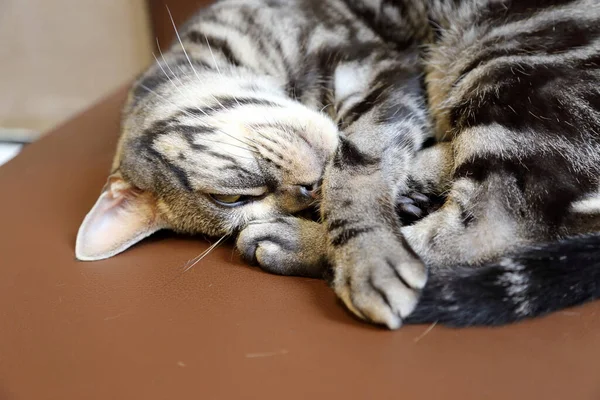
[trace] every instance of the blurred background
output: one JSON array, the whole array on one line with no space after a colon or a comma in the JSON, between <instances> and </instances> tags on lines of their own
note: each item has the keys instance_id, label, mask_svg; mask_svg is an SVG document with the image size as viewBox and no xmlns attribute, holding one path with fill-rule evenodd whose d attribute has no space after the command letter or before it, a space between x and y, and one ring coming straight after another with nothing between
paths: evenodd
<instances>
[{"instance_id":1,"label":"blurred background","mask_svg":"<svg viewBox=\"0 0 600 400\"><path fill-rule=\"evenodd\" d=\"M185 11L199 7L208 1L170 0L161 1L145 0L0 0L0 164L7 161L19 151L22 145L37 139L65 120L80 112L119 87L128 83L152 61L157 36L161 41L161 47L167 47L171 40L173 30L166 9L167 4L186 3L184 7L176 7ZM182 22L179 14L173 14L176 23Z\"/></svg>"}]
</instances>

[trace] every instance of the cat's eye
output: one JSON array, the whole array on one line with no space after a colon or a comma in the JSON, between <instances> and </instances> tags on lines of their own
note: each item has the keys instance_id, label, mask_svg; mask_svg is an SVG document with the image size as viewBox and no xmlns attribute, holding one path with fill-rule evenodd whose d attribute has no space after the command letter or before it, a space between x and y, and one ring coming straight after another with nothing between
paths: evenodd
<instances>
[{"instance_id":1,"label":"cat's eye","mask_svg":"<svg viewBox=\"0 0 600 400\"><path fill-rule=\"evenodd\" d=\"M215 203L225 206L233 207L241 205L247 203L251 201L258 200L264 197L268 192L267 187L255 187L253 188L245 188L243 194L222 194L212 193L208 194Z\"/></svg>"},{"instance_id":2,"label":"cat's eye","mask_svg":"<svg viewBox=\"0 0 600 400\"><path fill-rule=\"evenodd\" d=\"M226 205L234 205L243 201L246 196L239 195L217 194L211 194L210 196L219 203Z\"/></svg>"}]
</instances>

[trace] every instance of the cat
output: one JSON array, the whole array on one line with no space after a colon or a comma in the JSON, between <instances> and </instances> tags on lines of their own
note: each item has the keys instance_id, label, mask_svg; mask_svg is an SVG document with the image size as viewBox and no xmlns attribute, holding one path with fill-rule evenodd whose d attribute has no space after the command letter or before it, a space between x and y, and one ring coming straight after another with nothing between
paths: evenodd
<instances>
[{"instance_id":1,"label":"cat","mask_svg":"<svg viewBox=\"0 0 600 400\"><path fill-rule=\"evenodd\" d=\"M455 326L503 324L541 315L599 297L600 290L600 2L590 0L223 0L202 10L177 32L177 41L134 83L124 110L121 135L108 182L79 229L75 250L79 260L95 260L113 256L160 229L219 237L237 235L237 248L245 258L276 274L327 277L336 294L356 317L394 329L406 323L438 322ZM301 216L317 206L319 221ZM431 207L430 199L444 199L440 207Z\"/></svg>"}]
</instances>

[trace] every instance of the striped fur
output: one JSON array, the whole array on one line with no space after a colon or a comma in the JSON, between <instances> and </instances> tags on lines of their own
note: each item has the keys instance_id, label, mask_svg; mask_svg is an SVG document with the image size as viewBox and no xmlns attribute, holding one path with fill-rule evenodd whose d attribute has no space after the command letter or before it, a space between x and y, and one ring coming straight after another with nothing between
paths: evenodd
<instances>
[{"instance_id":1,"label":"striped fur","mask_svg":"<svg viewBox=\"0 0 600 400\"><path fill-rule=\"evenodd\" d=\"M115 159L112 179L80 230L77 249L81 259L95 259L113 255L160 228L218 236L240 232L237 245L243 255L273 273L318 276L330 266L332 287L349 309L361 318L393 328L408 323L439 321L452 325L499 324L539 315L598 297L600 284L600 85L600 3L593 0L225 0L203 10L179 31L179 39L134 85L123 118L123 132ZM443 206L415 222L397 211L422 212L406 200L424 196L445 198ZM106 226L134 226L107 244L98 220ZM321 224L299 216L314 205L316 196L320 199ZM115 203L130 210L105 217L106 199L121 200ZM244 197L230 207L215 200L220 195Z\"/></svg>"}]
</instances>

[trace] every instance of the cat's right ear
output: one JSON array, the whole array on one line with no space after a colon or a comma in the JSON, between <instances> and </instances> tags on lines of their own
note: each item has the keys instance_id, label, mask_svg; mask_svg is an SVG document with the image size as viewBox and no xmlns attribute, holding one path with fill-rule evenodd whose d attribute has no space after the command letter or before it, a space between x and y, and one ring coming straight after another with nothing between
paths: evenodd
<instances>
[{"instance_id":1,"label":"cat's right ear","mask_svg":"<svg viewBox=\"0 0 600 400\"><path fill-rule=\"evenodd\" d=\"M75 249L77 259L84 261L100 260L114 256L155 232L166 227L157 212L157 202L155 196L136 188L124 180L118 172L110 176L99 198L91 210L86 216L78 231Z\"/></svg>"}]
</instances>

